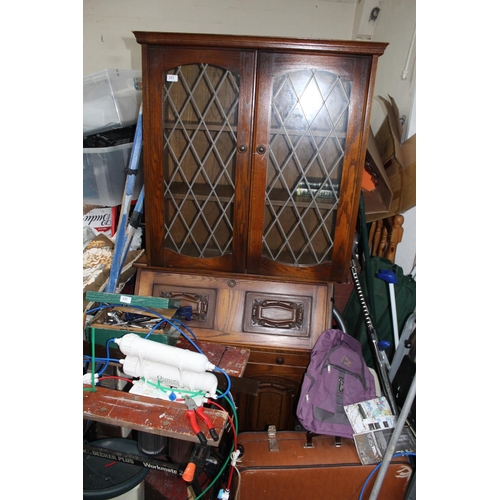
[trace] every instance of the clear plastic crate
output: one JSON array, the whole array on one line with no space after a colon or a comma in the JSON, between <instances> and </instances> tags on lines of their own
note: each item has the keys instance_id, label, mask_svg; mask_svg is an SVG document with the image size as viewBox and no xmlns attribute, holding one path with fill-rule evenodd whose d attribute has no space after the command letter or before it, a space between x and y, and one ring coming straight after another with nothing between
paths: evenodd
<instances>
[{"instance_id":1,"label":"clear plastic crate","mask_svg":"<svg viewBox=\"0 0 500 500\"><path fill-rule=\"evenodd\" d=\"M113 207L121 204L123 197L133 144L134 128L130 128L98 134L84 139L83 158L83 204L96 205ZM143 182L143 176L142 153L136 178L134 184L133 199L138 199ZM91 145L114 144L106 147L84 147Z\"/></svg>"},{"instance_id":2,"label":"clear plastic crate","mask_svg":"<svg viewBox=\"0 0 500 500\"><path fill-rule=\"evenodd\" d=\"M134 70L106 69L84 77L83 82L83 132L84 136L104 131L122 128L136 123L142 99L142 72Z\"/></svg>"}]
</instances>

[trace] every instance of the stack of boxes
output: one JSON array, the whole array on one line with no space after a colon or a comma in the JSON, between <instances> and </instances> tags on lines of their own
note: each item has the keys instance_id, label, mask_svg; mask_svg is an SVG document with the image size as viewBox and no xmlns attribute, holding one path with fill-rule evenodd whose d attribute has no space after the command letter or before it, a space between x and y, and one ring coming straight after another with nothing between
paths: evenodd
<instances>
[{"instance_id":1,"label":"stack of boxes","mask_svg":"<svg viewBox=\"0 0 500 500\"><path fill-rule=\"evenodd\" d=\"M114 236L118 207L122 201L140 106L142 101L142 78L141 71L113 69L107 69L84 77L83 82L83 186L84 226L91 227L97 232L102 232L110 236ZM137 177L135 182L133 200L138 198L143 182L142 158Z\"/></svg>"}]
</instances>

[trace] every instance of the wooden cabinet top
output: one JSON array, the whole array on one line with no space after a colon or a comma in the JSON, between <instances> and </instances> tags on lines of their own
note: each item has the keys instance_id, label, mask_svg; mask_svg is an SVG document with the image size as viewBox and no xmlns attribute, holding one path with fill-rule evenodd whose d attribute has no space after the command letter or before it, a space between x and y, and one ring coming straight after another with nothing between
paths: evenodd
<instances>
[{"instance_id":1,"label":"wooden cabinet top","mask_svg":"<svg viewBox=\"0 0 500 500\"><path fill-rule=\"evenodd\" d=\"M387 43L303 38L133 31L142 47L143 66L145 227L147 266L187 270L209 270L291 278L298 281L327 281L343 282L348 279L359 201L378 57L384 53Z\"/></svg>"},{"instance_id":2,"label":"wooden cabinet top","mask_svg":"<svg viewBox=\"0 0 500 500\"><path fill-rule=\"evenodd\" d=\"M303 38L235 35L226 35L191 33L153 32L134 31L135 38L139 44L154 45L164 45L184 47L216 47L258 50L290 50L295 52L300 51L341 53L382 56L388 43L383 42L362 42L358 41Z\"/></svg>"}]
</instances>

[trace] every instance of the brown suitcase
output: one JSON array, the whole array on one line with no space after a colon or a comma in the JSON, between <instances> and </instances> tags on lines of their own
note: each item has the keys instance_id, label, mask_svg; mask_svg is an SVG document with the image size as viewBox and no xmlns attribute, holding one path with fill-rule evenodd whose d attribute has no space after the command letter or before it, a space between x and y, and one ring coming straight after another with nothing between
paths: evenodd
<instances>
[{"instance_id":1,"label":"brown suitcase","mask_svg":"<svg viewBox=\"0 0 500 500\"><path fill-rule=\"evenodd\" d=\"M363 489L363 500L368 500L377 475L377 470L365 485L368 477L377 465L362 465L353 440L321 435L316 435L311 439L305 431L281 431L273 433L257 432L242 432L238 437L238 445L243 446L244 452L238 465L240 480L239 489L235 484L232 490L239 490L235 497L238 500L270 499L275 500L301 500L310 498L334 500L360 500L360 495ZM410 480L412 468L408 458L403 456L393 459L388 468L378 496L378 500L403 500ZM308 440L312 447L305 447ZM275 447L277 451L269 451Z\"/></svg>"}]
</instances>

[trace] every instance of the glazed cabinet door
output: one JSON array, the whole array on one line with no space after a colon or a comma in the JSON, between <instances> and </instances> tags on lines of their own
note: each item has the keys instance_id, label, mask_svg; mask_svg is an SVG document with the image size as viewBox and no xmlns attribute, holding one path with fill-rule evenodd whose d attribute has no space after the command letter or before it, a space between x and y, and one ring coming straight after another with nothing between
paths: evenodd
<instances>
[{"instance_id":1,"label":"glazed cabinet door","mask_svg":"<svg viewBox=\"0 0 500 500\"><path fill-rule=\"evenodd\" d=\"M347 275L356 223L361 178L366 146L363 137L372 57L278 53L260 53L257 74L256 116L254 126L254 149L252 159L250 235L247 272L263 275L284 275L293 277L344 281Z\"/></svg>"},{"instance_id":2,"label":"glazed cabinet door","mask_svg":"<svg viewBox=\"0 0 500 500\"><path fill-rule=\"evenodd\" d=\"M166 47L147 45L143 47L143 108L145 184L146 246L148 262L150 266L204 269L229 272L244 272L246 265L249 176L249 162L251 147L252 111L255 64L255 52L217 49Z\"/></svg>"},{"instance_id":3,"label":"glazed cabinet door","mask_svg":"<svg viewBox=\"0 0 500 500\"><path fill-rule=\"evenodd\" d=\"M145 245L148 266L254 274L302 280L346 282L349 278L349 268L358 210L377 60L387 44L359 42L200 34L134 32L142 48L143 88L143 148L145 191Z\"/></svg>"}]
</instances>

